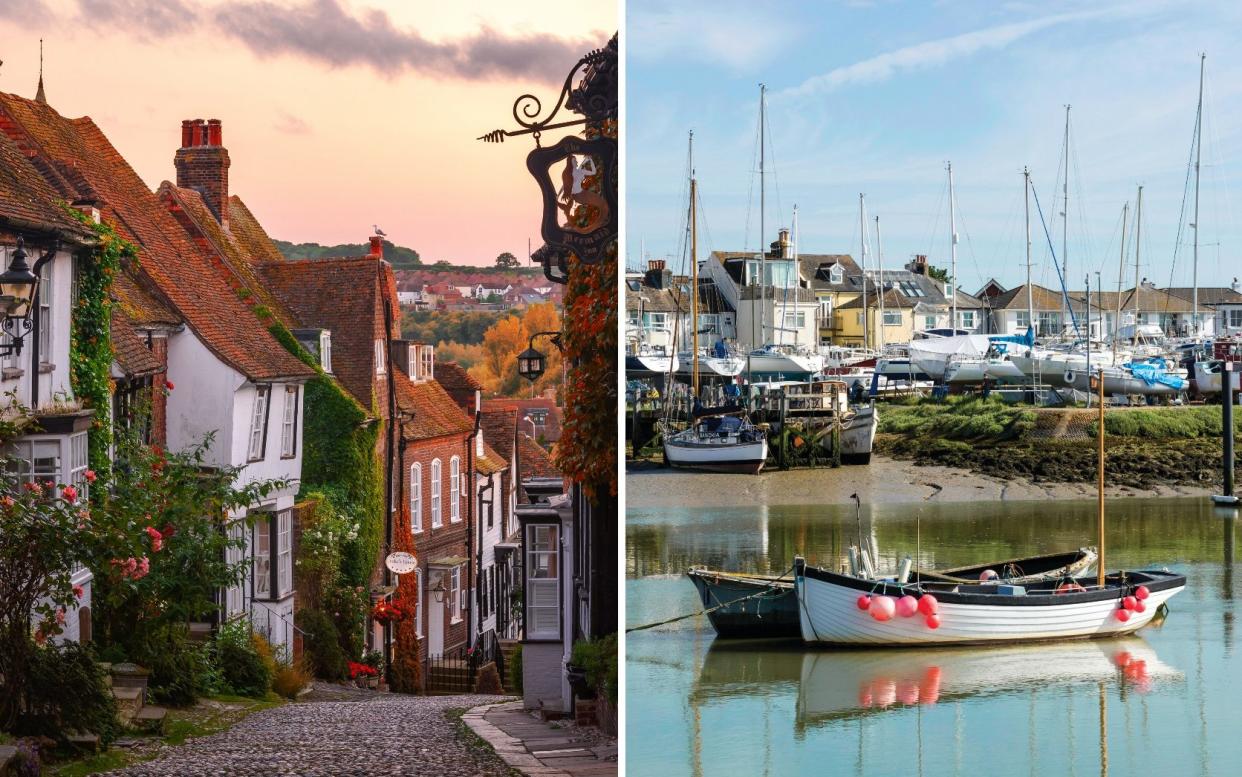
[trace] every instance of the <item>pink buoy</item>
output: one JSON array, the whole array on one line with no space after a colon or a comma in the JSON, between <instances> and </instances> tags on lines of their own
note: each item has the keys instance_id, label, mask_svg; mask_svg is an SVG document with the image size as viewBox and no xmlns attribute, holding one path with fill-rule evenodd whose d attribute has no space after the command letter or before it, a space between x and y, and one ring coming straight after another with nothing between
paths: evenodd
<instances>
[{"instance_id":1,"label":"pink buoy","mask_svg":"<svg viewBox=\"0 0 1242 777\"><path fill-rule=\"evenodd\" d=\"M1130 611L1123 609L1118 609L1114 611L1114 616L1118 621L1123 623L1128 621L1130 619L1131 615Z\"/></svg>"},{"instance_id":2,"label":"pink buoy","mask_svg":"<svg viewBox=\"0 0 1242 777\"><path fill-rule=\"evenodd\" d=\"M1135 593L1136 598L1140 600L1145 600L1149 597L1150 593L1149 589L1145 585L1141 585L1136 588Z\"/></svg>"},{"instance_id":3,"label":"pink buoy","mask_svg":"<svg viewBox=\"0 0 1242 777\"><path fill-rule=\"evenodd\" d=\"M1145 612L1146 608L1145 602L1141 601L1137 601L1134 608L1134 612L1141 613Z\"/></svg>"},{"instance_id":4,"label":"pink buoy","mask_svg":"<svg viewBox=\"0 0 1242 777\"><path fill-rule=\"evenodd\" d=\"M1127 610L1135 610L1139 600L1133 596L1127 596L1122 599L1122 607Z\"/></svg>"},{"instance_id":5,"label":"pink buoy","mask_svg":"<svg viewBox=\"0 0 1242 777\"><path fill-rule=\"evenodd\" d=\"M991 569L986 569L980 574L979 579L982 582L999 579L998 573Z\"/></svg>"},{"instance_id":6,"label":"pink buoy","mask_svg":"<svg viewBox=\"0 0 1242 777\"><path fill-rule=\"evenodd\" d=\"M860 595L856 601L856 604L859 610L865 611L869 609L871 601L870 597L866 595Z\"/></svg>"},{"instance_id":7,"label":"pink buoy","mask_svg":"<svg viewBox=\"0 0 1242 777\"><path fill-rule=\"evenodd\" d=\"M872 598L869 607L869 611L872 617L881 622L890 620L896 612L896 603L892 597L882 595Z\"/></svg>"},{"instance_id":8,"label":"pink buoy","mask_svg":"<svg viewBox=\"0 0 1242 777\"><path fill-rule=\"evenodd\" d=\"M925 594L918 600L918 611L924 615L931 615L938 613L938 600L931 594Z\"/></svg>"},{"instance_id":9,"label":"pink buoy","mask_svg":"<svg viewBox=\"0 0 1242 777\"><path fill-rule=\"evenodd\" d=\"M897 601L896 608L897 614L903 617L910 617L916 614L918 610L918 601L912 595L904 595Z\"/></svg>"},{"instance_id":10,"label":"pink buoy","mask_svg":"<svg viewBox=\"0 0 1242 777\"><path fill-rule=\"evenodd\" d=\"M933 614L925 617L925 623L928 628L933 630L938 629L941 624L940 616Z\"/></svg>"}]
</instances>

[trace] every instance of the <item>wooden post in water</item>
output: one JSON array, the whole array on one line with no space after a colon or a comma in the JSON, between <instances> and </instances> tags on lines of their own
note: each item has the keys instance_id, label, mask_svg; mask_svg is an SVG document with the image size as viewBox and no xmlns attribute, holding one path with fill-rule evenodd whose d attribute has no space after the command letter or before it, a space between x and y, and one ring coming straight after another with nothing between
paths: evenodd
<instances>
[{"instance_id":1,"label":"wooden post in water","mask_svg":"<svg viewBox=\"0 0 1242 777\"><path fill-rule=\"evenodd\" d=\"M1097 378L1099 396L1098 413L1098 541L1097 584L1102 588L1105 582L1105 512L1104 497L1105 475L1105 413L1104 374L1101 366Z\"/></svg>"},{"instance_id":2,"label":"wooden post in water","mask_svg":"<svg viewBox=\"0 0 1242 777\"><path fill-rule=\"evenodd\" d=\"M1234 493L1235 485L1234 470L1235 464L1233 407L1235 400L1233 385L1235 363L1231 361L1222 361L1220 370L1221 382L1223 465L1223 496L1213 496L1214 503L1225 506L1237 506L1239 499Z\"/></svg>"}]
</instances>

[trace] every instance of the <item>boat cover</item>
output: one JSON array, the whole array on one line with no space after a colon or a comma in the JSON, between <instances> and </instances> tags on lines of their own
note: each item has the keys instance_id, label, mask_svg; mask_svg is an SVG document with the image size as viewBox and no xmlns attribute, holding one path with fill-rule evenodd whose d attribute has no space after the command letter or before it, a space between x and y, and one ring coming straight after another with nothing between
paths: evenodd
<instances>
[{"instance_id":1,"label":"boat cover","mask_svg":"<svg viewBox=\"0 0 1242 777\"><path fill-rule=\"evenodd\" d=\"M1140 379L1149 386L1164 385L1177 390L1186 388L1187 382L1179 376L1168 373L1162 360L1156 360L1148 362L1132 362L1124 365L1135 377Z\"/></svg>"}]
</instances>

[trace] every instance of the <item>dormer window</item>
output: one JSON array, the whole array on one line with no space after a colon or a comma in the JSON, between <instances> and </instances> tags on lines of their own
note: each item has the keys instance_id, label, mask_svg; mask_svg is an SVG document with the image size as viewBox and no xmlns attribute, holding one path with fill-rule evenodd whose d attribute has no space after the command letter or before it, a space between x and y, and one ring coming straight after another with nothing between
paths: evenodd
<instances>
[{"instance_id":1,"label":"dormer window","mask_svg":"<svg viewBox=\"0 0 1242 777\"><path fill-rule=\"evenodd\" d=\"M844 278L843 270L840 264L834 264L829 271L830 281L833 284L840 284L843 282Z\"/></svg>"},{"instance_id":2,"label":"dormer window","mask_svg":"<svg viewBox=\"0 0 1242 777\"><path fill-rule=\"evenodd\" d=\"M331 347L331 334L330 330L323 330L320 334L320 365L324 372L332 373Z\"/></svg>"},{"instance_id":3,"label":"dormer window","mask_svg":"<svg viewBox=\"0 0 1242 777\"><path fill-rule=\"evenodd\" d=\"M428 380L434 379L434 346L430 345L423 345L420 349L420 374L423 379Z\"/></svg>"}]
</instances>

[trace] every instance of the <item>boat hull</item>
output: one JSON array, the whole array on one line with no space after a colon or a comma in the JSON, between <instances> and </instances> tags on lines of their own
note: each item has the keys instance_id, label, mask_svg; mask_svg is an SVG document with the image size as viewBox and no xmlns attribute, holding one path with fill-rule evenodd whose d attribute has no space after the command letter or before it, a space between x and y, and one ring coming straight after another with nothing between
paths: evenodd
<instances>
[{"instance_id":1,"label":"boat hull","mask_svg":"<svg viewBox=\"0 0 1242 777\"><path fill-rule=\"evenodd\" d=\"M666 374L678 371L679 363L677 357L652 354L629 354L626 358L626 372L637 373L641 372L659 374Z\"/></svg>"},{"instance_id":2,"label":"boat hull","mask_svg":"<svg viewBox=\"0 0 1242 777\"><path fill-rule=\"evenodd\" d=\"M801 635L797 609L797 600L791 580L739 576L716 573L704 570L693 570L687 574L695 586L713 627L720 638L798 639Z\"/></svg>"},{"instance_id":3,"label":"boat hull","mask_svg":"<svg viewBox=\"0 0 1242 777\"><path fill-rule=\"evenodd\" d=\"M843 422L841 429L841 462L848 464L866 464L870 462L874 440L878 427L878 412L873 405L860 407L849 419ZM826 432L821 439L824 447L831 451L832 445L832 434Z\"/></svg>"},{"instance_id":4,"label":"boat hull","mask_svg":"<svg viewBox=\"0 0 1242 777\"><path fill-rule=\"evenodd\" d=\"M815 355L774 353L765 351L761 352L752 352L748 357L750 373L792 376L808 376L820 372L823 368L823 357Z\"/></svg>"},{"instance_id":5,"label":"boat hull","mask_svg":"<svg viewBox=\"0 0 1242 777\"><path fill-rule=\"evenodd\" d=\"M919 615L879 621L857 607L858 597L874 592L897 596L914 589L836 574L825 570L808 567L794 573L802 635L807 644L890 647L911 646L1000 644L1118 636L1136 631L1149 623L1162 604L1185 587L1185 577L1158 573L1135 573L1135 580L1146 574L1154 577L1144 583L1151 591L1143 613L1133 612L1125 623L1113 616L1127 590L1119 587L1078 593L1012 596L998 594L937 592L940 628L930 629Z\"/></svg>"},{"instance_id":6,"label":"boat hull","mask_svg":"<svg viewBox=\"0 0 1242 777\"><path fill-rule=\"evenodd\" d=\"M1195 388L1199 394L1219 394L1222 390L1222 379L1218 364L1210 362L1194 362L1194 374ZM1233 388L1235 392L1242 390L1242 373L1234 372L1232 376Z\"/></svg>"},{"instance_id":7,"label":"boat hull","mask_svg":"<svg viewBox=\"0 0 1242 777\"><path fill-rule=\"evenodd\" d=\"M726 357L704 356L698 357L698 373L700 377L710 377L731 378L740 374L746 365L743 359L732 357ZM682 376L690 376L693 371L693 358L688 354L678 354L676 373Z\"/></svg>"},{"instance_id":8,"label":"boat hull","mask_svg":"<svg viewBox=\"0 0 1242 777\"><path fill-rule=\"evenodd\" d=\"M764 439L756 442L736 443L683 443L666 440L664 444L665 457L669 465L676 468L715 472L758 474L766 462L768 451L767 441Z\"/></svg>"}]
</instances>

